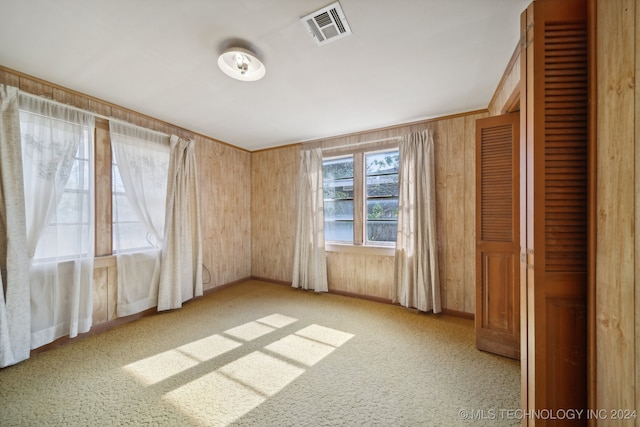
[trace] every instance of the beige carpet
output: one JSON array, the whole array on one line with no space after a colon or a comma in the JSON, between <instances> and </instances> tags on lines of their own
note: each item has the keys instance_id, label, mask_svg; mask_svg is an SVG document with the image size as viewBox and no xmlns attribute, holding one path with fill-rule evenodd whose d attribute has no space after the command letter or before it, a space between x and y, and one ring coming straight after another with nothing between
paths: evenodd
<instances>
[{"instance_id":1,"label":"beige carpet","mask_svg":"<svg viewBox=\"0 0 640 427\"><path fill-rule=\"evenodd\" d=\"M401 307L327 294L320 295L262 282L250 281L220 290L183 306L182 310L152 316L37 355L16 366L0 370L0 426L74 426L154 425L171 426L222 425L270 426L421 426L520 425L514 414L519 407L520 385L519 362L475 350L473 321L441 315L425 315Z\"/></svg>"}]
</instances>

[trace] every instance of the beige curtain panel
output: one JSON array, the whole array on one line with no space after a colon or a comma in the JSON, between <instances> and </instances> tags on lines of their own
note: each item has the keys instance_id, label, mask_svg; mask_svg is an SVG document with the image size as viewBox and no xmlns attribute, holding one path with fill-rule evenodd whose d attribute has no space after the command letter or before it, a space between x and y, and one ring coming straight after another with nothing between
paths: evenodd
<instances>
[{"instance_id":1,"label":"beige curtain panel","mask_svg":"<svg viewBox=\"0 0 640 427\"><path fill-rule=\"evenodd\" d=\"M398 227L396 240L393 301L407 307L412 307L424 312L431 311L437 313L441 311L441 301L436 240L436 218L434 156L434 143L431 130L406 135L399 142L400 165L399 170L399 202Z\"/></svg>"},{"instance_id":2,"label":"beige curtain panel","mask_svg":"<svg viewBox=\"0 0 640 427\"><path fill-rule=\"evenodd\" d=\"M311 149L302 149L301 154L299 176L298 199L298 209L294 258L294 267L292 287L321 292L328 292L328 287L324 232L324 202L322 168L322 152L320 147Z\"/></svg>"},{"instance_id":3,"label":"beige curtain panel","mask_svg":"<svg viewBox=\"0 0 640 427\"><path fill-rule=\"evenodd\" d=\"M12 365L29 358L31 345L31 322L29 272L29 259L27 246L24 195L22 176L22 161L20 135L18 92L17 88L0 84L0 243L0 333L0 367Z\"/></svg>"},{"instance_id":4,"label":"beige curtain panel","mask_svg":"<svg viewBox=\"0 0 640 427\"><path fill-rule=\"evenodd\" d=\"M164 239L158 295L158 311L180 308L183 302L203 294L202 271L202 243L201 220L194 140L180 138L173 134L170 139L170 159Z\"/></svg>"}]
</instances>

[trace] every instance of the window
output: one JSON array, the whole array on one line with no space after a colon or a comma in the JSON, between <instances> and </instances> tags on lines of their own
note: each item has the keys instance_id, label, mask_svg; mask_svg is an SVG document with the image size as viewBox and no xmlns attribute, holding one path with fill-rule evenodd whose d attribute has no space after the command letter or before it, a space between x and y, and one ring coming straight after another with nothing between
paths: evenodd
<instances>
[{"instance_id":1,"label":"window","mask_svg":"<svg viewBox=\"0 0 640 427\"><path fill-rule=\"evenodd\" d=\"M354 228L354 165L353 156L340 158L323 161L324 216L325 226L325 240L334 241L353 242Z\"/></svg>"},{"instance_id":2,"label":"window","mask_svg":"<svg viewBox=\"0 0 640 427\"><path fill-rule=\"evenodd\" d=\"M93 256L93 235L92 231L93 215L93 158L92 154L93 138L93 118L89 115L60 106L53 105L44 100L28 97L21 97L20 125L22 146L25 207L29 251L33 253L33 262L38 263L87 258Z\"/></svg>"},{"instance_id":3,"label":"window","mask_svg":"<svg viewBox=\"0 0 640 427\"><path fill-rule=\"evenodd\" d=\"M351 243L358 245L389 245L394 243L396 239L398 208L398 179L399 153L397 149L363 153L359 152L344 156L329 158L323 161L324 212L325 220L325 240L329 242Z\"/></svg>"},{"instance_id":4,"label":"window","mask_svg":"<svg viewBox=\"0 0 640 427\"><path fill-rule=\"evenodd\" d=\"M399 151L393 151L365 154L366 182L366 242L395 242L397 229L398 207L398 181Z\"/></svg>"},{"instance_id":5,"label":"window","mask_svg":"<svg viewBox=\"0 0 640 427\"><path fill-rule=\"evenodd\" d=\"M156 240L151 233L147 231L147 227L139 219L139 215L134 210L130 202L127 197L118 166L114 155L112 159L112 217L113 231L112 235L113 243L113 253L132 252L144 250L153 248L157 244Z\"/></svg>"},{"instance_id":6,"label":"window","mask_svg":"<svg viewBox=\"0 0 640 427\"><path fill-rule=\"evenodd\" d=\"M161 248L164 231L165 211L170 148L169 147L169 136L128 124L114 121L109 122L112 156L112 205L113 253L139 252Z\"/></svg>"}]
</instances>

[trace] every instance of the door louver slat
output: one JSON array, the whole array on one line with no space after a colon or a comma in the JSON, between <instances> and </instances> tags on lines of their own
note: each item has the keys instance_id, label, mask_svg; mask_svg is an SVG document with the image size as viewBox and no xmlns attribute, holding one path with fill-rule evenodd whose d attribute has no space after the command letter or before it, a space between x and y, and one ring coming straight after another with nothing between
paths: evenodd
<instances>
[{"instance_id":1,"label":"door louver slat","mask_svg":"<svg viewBox=\"0 0 640 427\"><path fill-rule=\"evenodd\" d=\"M545 29L545 153L545 263L547 272L585 272L587 264L587 196L586 192L587 174L587 135L585 130L587 121L586 28L582 23L548 23Z\"/></svg>"},{"instance_id":2,"label":"door louver slat","mask_svg":"<svg viewBox=\"0 0 640 427\"><path fill-rule=\"evenodd\" d=\"M512 129L510 124L498 127L482 129L481 166L481 221L481 240L499 242L513 242L513 213L512 209L513 201L512 195L513 191L512 166L513 151L512 144Z\"/></svg>"}]
</instances>

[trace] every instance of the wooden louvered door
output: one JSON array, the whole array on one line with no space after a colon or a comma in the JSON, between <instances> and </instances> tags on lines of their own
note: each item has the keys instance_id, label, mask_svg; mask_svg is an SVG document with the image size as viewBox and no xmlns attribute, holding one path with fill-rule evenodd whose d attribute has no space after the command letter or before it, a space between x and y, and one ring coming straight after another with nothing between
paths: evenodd
<instances>
[{"instance_id":1,"label":"wooden louvered door","mask_svg":"<svg viewBox=\"0 0 640 427\"><path fill-rule=\"evenodd\" d=\"M525 49L522 55L521 108L524 138L521 153L527 174L520 192L527 192L521 207L526 222L521 239L527 245L521 257L521 278L526 278L525 307L523 314L524 339L523 372L523 410L532 412L544 410L557 415L568 409L577 410L586 409L587 265L587 11L586 0L535 0L523 14L522 29ZM542 419L533 417L526 420L528 425L586 425L586 419Z\"/></svg>"},{"instance_id":2,"label":"wooden louvered door","mask_svg":"<svg viewBox=\"0 0 640 427\"><path fill-rule=\"evenodd\" d=\"M520 251L519 234L519 113L505 115L476 120L476 199L477 239L476 252L476 345L478 349L517 359L520 359L520 295L519 290L518 255Z\"/></svg>"}]
</instances>

